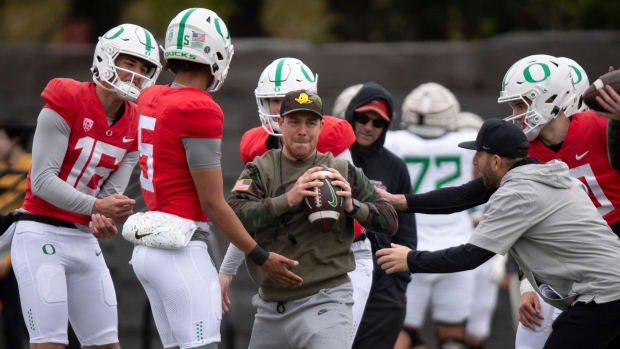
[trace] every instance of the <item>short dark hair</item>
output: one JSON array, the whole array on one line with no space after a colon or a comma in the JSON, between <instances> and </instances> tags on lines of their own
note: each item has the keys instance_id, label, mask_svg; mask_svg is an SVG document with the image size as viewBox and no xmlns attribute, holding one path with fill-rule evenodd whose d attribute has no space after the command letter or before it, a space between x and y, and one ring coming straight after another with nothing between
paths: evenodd
<instances>
[{"instance_id":1,"label":"short dark hair","mask_svg":"<svg viewBox=\"0 0 620 349\"><path fill-rule=\"evenodd\" d=\"M210 65L193 62L177 59L169 59L166 63L166 68L175 74L182 72L198 72L207 71L211 75L211 70Z\"/></svg>"}]
</instances>

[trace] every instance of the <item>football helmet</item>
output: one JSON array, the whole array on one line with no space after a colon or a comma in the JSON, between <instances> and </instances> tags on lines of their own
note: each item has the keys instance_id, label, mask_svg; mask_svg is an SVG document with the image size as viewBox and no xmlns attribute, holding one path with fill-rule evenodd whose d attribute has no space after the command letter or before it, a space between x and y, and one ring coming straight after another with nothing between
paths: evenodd
<instances>
[{"instance_id":1,"label":"football helmet","mask_svg":"<svg viewBox=\"0 0 620 349\"><path fill-rule=\"evenodd\" d=\"M478 131L481 127L484 121L480 116L474 113L465 111L458 113L457 119L457 129L461 130L466 129Z\"/></svg>"},{"instance_id":2,"label":"football helmet","mask_svg":"<svg viewBox=\"0 0 620 349\"><path fill-rule=\"evenodd\" d=\"M406 97L402 105L402 118L401 127L408 130L413 133L425 138L434 138L442 136L449 131L453 131L457 129L457 118L460 111L460 104L450 90L439 84L432 82L428 82L420 85L410 92Z\"/></svg>"},{"instance_id":3,"label":"football helmet","mask_svg":"<svg viewBox=\"0 0 620 349\"><path fill-rule=\"evenodd\" d=\"M214 80L206 89L210 92L216 92L221 88L227 76L234 50L227 27L222 19L213 11L203 8L190 8L182 11L170 22L166 32L164 54L166 60L175 59L184 60L201 64L209 65Z\"/></svg>"},{"instance_id":4,"label":"football helmet","mask_svg":"<svg viewBox=\"0 0 620 349\"><path fill-rule=\"evenodd\" d=\"M356 84L348 87L343 90L337 97L333 108L332 115L344 120L346 111L351 101L357 94L364 85L360 83L361 84Z\"/></svg>"},{"instance_id":5,"label":"football helmet","mask_svg":"<svg viewBox=\"0 0 620 349\"><path fill-rule=\"evenodd\" d=\"M159 49L153 35L145 28L132 24L122 24L111 29L99 38L95 50L91 69L93 81L100 87L108 91L115 91L122 99L135 101L142 90L154 84L162 68L159 59ZM120 54L126 54L138 58L147 64L148 72L144 75L116 66L116 60ZM119 79L118 71L128 72L131 77L130 81L123 81ZM142 78L142 83L138 87L135 81L136 77Z\"/></svg>"},{"instance_id":6,"label":"football helmet","mask_svg":"<svg viewBox=\"0 0 620 349\"><path fill-rule=\"evenodd\" d=\"M542 55L535 55L522 58L510 67L503 78L501 91L497 103L508 103L516 101L523 101L528 107L524 113L508 116L504 120L522 124L523 130L529 141L535 140L543 126L568 109L576 102L576 94L573 86L571 70L566 64L561 63L559 59L552 56Z\"/></svg>"},{"instance_id":7,"label":"football helmet","mask_svg":"<svg viewBox=\"0 0 620 349\"><path fill-rule=\"evenodd\" d=\"M277 119L280 115L270 113L269 102L269 98L283 98L287 92L298 90L305 90L317 93L317 89L318 75L316 75L300 60L295 58L286 57L275 60L264 69L259 78L256 89L254 91L258 108L259 117L263 128L271 135L277 136L281 135Z\"/></svg>"},{"instance_id":8,"label":"football helmet","mask_svg":"<svg viewBox=\"0 0 620 349\"><path fill-rule=\"evenodd\" d=\"M573 85L576 91L577 101L574 105L572 105L566 110L565 114L569 116L573 114L585 111L589 109L583 100L583 95L587 89L590 85L588 77L585 71L577 62L570 58L564 57L559 57L559 62L566 64L571 68L572 80Z\"/></svg>"}]
</instances>

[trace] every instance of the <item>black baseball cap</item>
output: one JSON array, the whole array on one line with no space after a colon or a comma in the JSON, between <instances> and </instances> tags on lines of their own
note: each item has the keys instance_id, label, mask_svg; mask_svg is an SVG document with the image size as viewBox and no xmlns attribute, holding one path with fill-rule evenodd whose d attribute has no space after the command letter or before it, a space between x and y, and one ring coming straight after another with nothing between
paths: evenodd
<instances>
[{"instance_id":1,"label":"black baseball cap","mask_svg":"<svg viewBox=\"0 0 620 349\"><path fill-rule=\"evenodd\" d=\"M323 116L322 102L320 97L315 92L304 90L295 90L287 93L284 97L280 110L280 116L283 117L291 113L299 111L308 111L322 118Z\"/></svg>"},{"instance_id":2,"label":"black baseball cap","mask_svg":"<svg viewBox=\"0 0 620 349\"><path fill-rule=\"evenodd\" d=\"M475 141L463 142L458 144L459 147L478 151L482 151L508 158L520 158L527 157L529 149L529 144L523 131L515 124L498 119L489 119L484 122L479 131Z\"/></svg>"}]
</instances>

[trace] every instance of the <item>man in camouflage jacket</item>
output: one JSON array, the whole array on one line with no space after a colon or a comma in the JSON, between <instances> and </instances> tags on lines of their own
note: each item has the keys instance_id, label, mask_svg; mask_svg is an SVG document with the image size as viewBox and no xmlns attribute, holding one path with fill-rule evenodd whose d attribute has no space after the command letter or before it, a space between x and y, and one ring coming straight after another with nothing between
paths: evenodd
<instances>
[{"instance_id":1,"label":"man in camouflage jacket","mask_svg":"<svg viewBox=\"0 0 620 349\"><path fill-rule=\"evenodd\" d=\"M334 159L331 153L323 154L315 150L322 124L322 104L319 96L309 91L292 91L286 95L282 104L279 123L282 134L283 148L271 150L247 164L235 186L228 201L241 221L263 249L279 253L300 263L291 270L304 279L302 285L295 288L282 287L269 280L253 262L246 258L246 264L252 278L260 287L258 295L254 296L253 303L258 309L255 319L249 348L350 348L352 292L351 284L347 273L356 266L350 248L354 234L354 219L372 231L393 235L398 227L397 215L392 206L378 195L362 171L345 160ZM333 186L339 189L335 194L343 198L343 213L331 231L323 233L309 223L303 201L304 197L318 195L311 189L321 185L321 166L329 167Z\"/></svg>"}]
</instances>

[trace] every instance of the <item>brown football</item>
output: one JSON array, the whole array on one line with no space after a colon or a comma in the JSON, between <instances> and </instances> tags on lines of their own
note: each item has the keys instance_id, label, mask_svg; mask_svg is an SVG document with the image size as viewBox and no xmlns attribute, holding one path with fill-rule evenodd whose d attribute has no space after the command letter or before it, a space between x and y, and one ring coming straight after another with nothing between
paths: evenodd
<instances>
[{"instance_id":1,"label":"brown football","mask_svg":"<svg viewBox=\"0 0 620 349\"><path fill-rule=\"evenodd\" d=\"M312 189L320 194L315 197L305 197L304 200L309 222L321 232L330 232L338 221L343 210L343 200L341 196L336 195L336 193L339 189L332 186L332 180L326 176L332 173L326 170L323 170L318 172L324 174L326 178L322 180L324 185L319 187L315 187Z\"/></svg>"},{"instance_id":2,"label":"brown football","mask_svg":"<svg viewBox=\"0 0 620 349\"><path fill-rule=\"evenodd\" d=\"M601 76L589 86L583 95L583 100L590 109L601 112L606 112L606 110L596 101L595 97L599 95L598 90L602 88L606 85L610 85L616 92L620 93L620 70L614 70L616 71L609 72Z\"/></svg>"}]
</instances>

